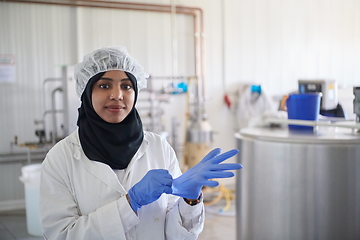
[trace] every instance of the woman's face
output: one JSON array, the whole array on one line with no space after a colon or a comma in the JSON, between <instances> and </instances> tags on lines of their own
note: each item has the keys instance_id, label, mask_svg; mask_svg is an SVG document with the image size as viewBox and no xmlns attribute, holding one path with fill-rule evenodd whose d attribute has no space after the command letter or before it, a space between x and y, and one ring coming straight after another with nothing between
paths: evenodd
<instances>
[{"instance_id":1,"label":"woman's face","mask_svg":"<svg viewBox=\"0 0 360 240\"><path fill-rule=\"evenodd\" d=\"M115 70L111 70L106 72L98 81L94 83L92 91L92 104L95 111L104 121L111 123L118 123L124 120L131 110L134 104L135 96L135 92L132 83L124 71Z\"/></svg>"}]
</instances>

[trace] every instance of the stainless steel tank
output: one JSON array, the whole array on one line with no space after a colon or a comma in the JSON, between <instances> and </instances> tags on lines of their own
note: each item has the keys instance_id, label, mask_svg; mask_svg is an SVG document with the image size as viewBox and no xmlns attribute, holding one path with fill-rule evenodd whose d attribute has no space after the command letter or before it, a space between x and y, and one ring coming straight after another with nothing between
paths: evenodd
<instances>
[{"instance_id":1,"label":"stainless steel tank","mask_svg":"<svg viewBox=\"0 0 360 240\"><path fill-rule=\"evenodd\" d=\"M198 121L192 121L187 131L186 142L185 146L184 161L187 166L187 169L190 169L203 159L204 156L211 151L212 143L213 139L212 134L213 133L210 125L208 121L204 120Z\"/></svg>"},{"instance_id":2,"label":"stainless steel tank","mask_svg":"<svg viewBox=\"0 0 360 240\"><path fill-rule=\"evenodd\" d=\"M292 133L285 129L249 128L235 134L240 152L237 160L245 166L237 175L237 198L236 202L237 216L237 240L360 240L360 135L351 129L329 128L319 129L317 135Z\"/></svg>"}]
</instances>

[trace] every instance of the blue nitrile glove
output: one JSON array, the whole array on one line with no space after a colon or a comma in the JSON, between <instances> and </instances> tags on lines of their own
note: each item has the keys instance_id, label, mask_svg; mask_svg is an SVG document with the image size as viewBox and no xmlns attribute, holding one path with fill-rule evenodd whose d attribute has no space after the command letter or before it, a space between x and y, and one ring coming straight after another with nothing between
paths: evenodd
<instances>
[{"instance_id":1,"label":"blue nitrile glove","mask_svg":"<svg viewBox=\"0 0 360 240\"><path fill-rule=\"evenodd\" d=\"M141 207L141 206L149 204L155 201L164 193L171 194L172 192L172 177L167 170L163 169L155 169L147 172L145 176L128 191L128 195L130 200L130 204L134 211L138 211Z\"/></svg>"},{"instance_id":2,"label":"blue nitrile glove","mask_svg":"<svg viewBox=\"0 0 360 240\"><path fill-rule=\"evenodd\" d=\"M233 177L234 173L225 170L230 170L241 169L243 165L236 163L228 163L220 164L220 163L233 156L240 152L236 149L231 150L222 154L221 154L221 149L217 148L209 153L196 165L177 178L173 180L172 186L173 192L172 194L185 198L190 199L197 199L201 192L202 186L207 186L214 187L219 185L219 182L215 181L211 181L208 179L217 178L226 178Z\"/></svg>"}]
</instances>

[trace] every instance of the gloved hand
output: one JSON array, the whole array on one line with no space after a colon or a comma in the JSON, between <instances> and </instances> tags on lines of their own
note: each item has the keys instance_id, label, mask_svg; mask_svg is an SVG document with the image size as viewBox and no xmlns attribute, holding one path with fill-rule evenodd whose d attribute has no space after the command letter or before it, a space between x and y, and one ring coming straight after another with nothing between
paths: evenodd
<instances>
[{"instance_id":1,"label":"gloved hand","mask_svg":"<svg viewBox=\"0 0 360 240\"><path fill-rule=\"evenodd\" d=\"M196 165L177 178L173 180L172 186L173 192L172 194L185 198L190 199L196 199L200 196L201 190L203 186L207 186L214 187L219 185L219 182L215 181L211 181L208 179L217 178L226 178L233 177L235 173L224 170L230 170L241 169L242 165L237 163L219 164L229 158L237 154L239 151L236 149L231 150L222 154L221 154L221 149L217 148L209 153Z\"/></svg>"},{"instance_id":2,"label":"gloved hand","mask_svg":"<svg viewBox=\"0 0 360 240\"><path fill-rule=\"evenodd\" d=\"M149 204L155 201L164 193L171 194L172 192L172 177L167 170L163 169L155 169L147 172L145 176L128 191L129 201L130 199L130 204L134 211L138 211L141 207L141 206Z\"/></svg>"}]
</instances>

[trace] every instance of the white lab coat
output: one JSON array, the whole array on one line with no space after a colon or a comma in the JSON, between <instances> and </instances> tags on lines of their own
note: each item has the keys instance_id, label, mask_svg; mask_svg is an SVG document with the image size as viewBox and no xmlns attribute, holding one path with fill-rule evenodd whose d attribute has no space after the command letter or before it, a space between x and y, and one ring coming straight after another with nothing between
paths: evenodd
<instances>
[{"instance_id":1,"label":"white lab coat","mask_svg":"<svg viewBox=\"0 0 360 240\"><path fill-rule=\"evenodd\" d=\"M121 185L115 173L108 165L98 162L89 160L85 155L79 143L78 131L76 131L58 143L50 150L42 164L40 195L40 215L44 238L54 240L66 239L71 240L89 240L94 239L117 240L121 239L144 240L185 240L196 239L203 228L204 220L204 207L203 203L193 206L186 204L183 199L169 194L163 194L157 201L142 207L136 214L132 209L126 198L127 191L135 184L141 180L150 169L168 169L173 178L178 177L181 173L177 159L173 150L166 141L154 133L144 132L144 139L139 149L125 171L124 178Z\"/></svg>"}]
</instances>

